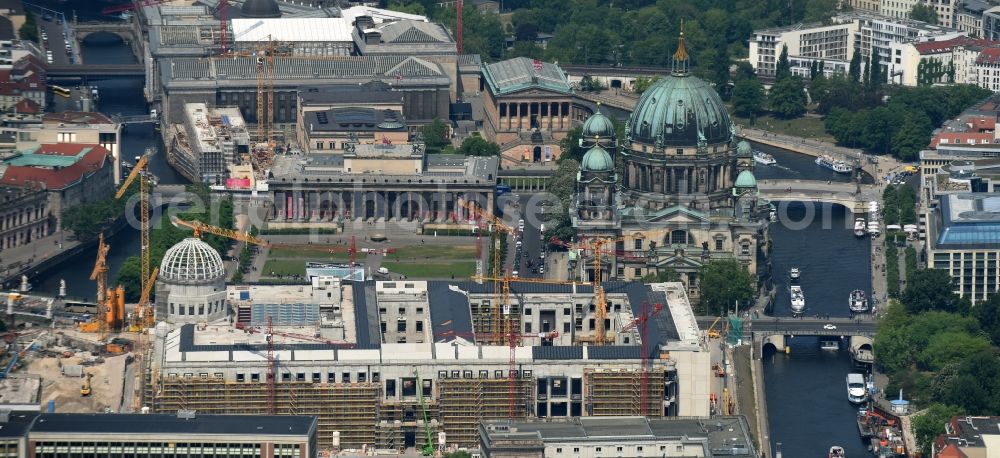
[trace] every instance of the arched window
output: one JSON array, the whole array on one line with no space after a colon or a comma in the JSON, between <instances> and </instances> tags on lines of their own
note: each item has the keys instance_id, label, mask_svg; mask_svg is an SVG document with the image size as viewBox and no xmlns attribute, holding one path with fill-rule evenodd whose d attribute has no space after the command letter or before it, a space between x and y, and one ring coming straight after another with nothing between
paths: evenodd
<instances>
[{"instance_id":1,"label":"arched window","mask_svg":"<svg viewBox=\"0 0 1000 458\"><path fill-rule=\"evenodd\" d=\"M675 230L670 232L669 239L669 244L689 244L689 239L687 231L683 230Z\"/></svg>"}]
</instances>

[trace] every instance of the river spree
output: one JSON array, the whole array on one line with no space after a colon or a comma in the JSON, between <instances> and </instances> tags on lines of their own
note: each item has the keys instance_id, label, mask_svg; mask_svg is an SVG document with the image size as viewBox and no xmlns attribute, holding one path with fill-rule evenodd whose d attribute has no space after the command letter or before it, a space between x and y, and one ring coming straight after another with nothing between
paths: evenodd
<instances>
[{"instance_id":1,"label":"river spree","mask_svg":"<svg viewBox=\"0 0 1000 458\"><path fill-rule=\"evenodd\" d=\"M59 280L65 278L70 296L89 300L96 298L96 287L89 277L96 255L96 246L61 264L62 267L50 270L44 274L32 279L36 291L45 294L58 294ZM122 137L122 159L134 163L134 157L142 154L147 148L152 147L156 150L149 167L160 184L182 184L188 181L171 168L166 162L162 143L152 124L139 124L124 127ZM90 84L98 87L100 96L97 110L108 115L117 114L126 116L148 114L150 108L145 101L142 79L121 78L95 81ZM86 40L81 49L86 62L103 63L134 63L135 59L125 44L114 35L102 35ZM140 234L137 228L127 227L108 239L111 248L107 260L109 268L109 279L114 280L122 263L129 257L138 254Z\"/></svg>"}]
</instances>

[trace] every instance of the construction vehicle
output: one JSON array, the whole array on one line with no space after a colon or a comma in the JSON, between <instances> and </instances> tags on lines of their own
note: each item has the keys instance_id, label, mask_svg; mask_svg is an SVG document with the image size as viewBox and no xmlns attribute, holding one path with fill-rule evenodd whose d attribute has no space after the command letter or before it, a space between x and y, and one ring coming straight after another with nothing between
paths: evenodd
<instances>
[{"instance_id":1,"label":"construction vehicle","mask_svg":"<svg viewBox=\"0 0 1000 458\"><path fill-rule=\"evenodd\" d=\"M715 329L715 327L721 319L721 317L716 317L712 324L709 328L707 334L709 338L721 338L721 332Z\"/></svg>"},{"instance_id":2,"label":"construction vehicle","mask_svg":"<svg viewBox=\"0 0 1000 458\"><path fill-rule=\"evenodd\" d=\"M94 374L86 373L85 380L81 387L80 392L81 396L90 396L92 392L92 385L91 380Z\"/></svg>"},{"instance_id":3,"label":"construction vehicle","mask_svg":"<svg viewBox=\"0 0 1000 458\"><path fill-rule=\"evenodd\" d=\"M426 441L421 450L422 456L433 456L435 452L431 427L425 401L423 394L423 384L419 375L419 371L415 369L415 376L417 385L416 389L421 408L426 436Z\"/></svg>"}]
</instances>

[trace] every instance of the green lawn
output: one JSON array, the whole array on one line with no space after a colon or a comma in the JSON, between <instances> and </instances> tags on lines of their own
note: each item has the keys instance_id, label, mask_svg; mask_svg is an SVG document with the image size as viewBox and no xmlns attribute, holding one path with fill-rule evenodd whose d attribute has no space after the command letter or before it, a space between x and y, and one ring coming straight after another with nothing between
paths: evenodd
<instances>
[{"instance_id":1,"label":"green lawn","mask_svg":"<svg viewBox=\"0 0 1000 458\"><path fill-rule=\"evenodd\" d=\"M419 278L423 279L430 278L466 278L475 275L475 260L469 261L455 261L447 263L434 263L424 262L418 263L396 262L383 262L382 265L394 273L398 273L404 275L409 278Z\"/></svg>"},{"instance_id":2,"label":"green lawn","mask_svg":"<svg viewBox=\"0 0 1000 458\"><path fill-rule=\"evenodd\" d=\"M760 116L756 119L756 123L752 126L748 118L741 118L734 115L732 118L735 122L745 127L752 128L761 129L780 134L795 136L830 142L835 142L834 138L825 132L824 123L823 118L811 117L802 117L789 120L779 119L768 115Z\"/></svg>"},{"instance_id":3,"label":"green lawn","mask_svg":"<svg viewBox=\"0 0 1000 458\"><path fill-rule=\"evenodd\" d=\"M285 276L289 276L297 274L304 276L305 274L305 261L301 260L289 260L269 259L264 263L262 275L264 276L277 277L278 275Z\"/></svg>"},{"instance_id":4,"label":"green lawn","mask_svg":"<svg viewBox=\"0 0 1000 458\"><path fill-rule=\"evenodd\" d=\"M412 245L398 248L395 253L391 253L386 256L386 260L395 260L411 262L426 260L452 259L457 260L475 260L476 250L475 245L461 245L455 246L433 245Z\"/></svg>"},{"instance_id":5,"label":"green lawn","mask_svg":"<svg viewBox=\"0 0 1000 458\"><path fill-rule=\"evenodd\" d=\"M317 261L348 261L350 257L347 252L330 253L330 250L335 248L339 251L346 250L347 246L341 245L334 245L312 246L304 245L302 246L285 246L270 248L268 255L268 259L291 259ZM362 259L368 255L359 249L357 255L357 259Z\"/></svg>"}]
</instances>

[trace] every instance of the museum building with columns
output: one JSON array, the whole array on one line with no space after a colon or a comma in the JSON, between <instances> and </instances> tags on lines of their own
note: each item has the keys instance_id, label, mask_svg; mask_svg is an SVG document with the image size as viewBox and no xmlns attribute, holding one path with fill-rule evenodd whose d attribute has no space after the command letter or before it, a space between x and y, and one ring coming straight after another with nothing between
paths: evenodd
<instances>
[{"instance_id":1,"label":"museum building with columns","mask_svg":"<svg viewBox=\"0 0 1000 458\"><path fill-rule=\"evenodd\" d=\"M423 142L387 143L348 143L341 151L277 156L268 180L269 190L273 197L274 207L268 224L272 227L331 227L346 221L398 221L445 224L466 221L470 218L464 204L471 201L483 208L493 208L499 159L495 157L470 157L442 154L425 154Z\"/></svg>"}]
</instances>

